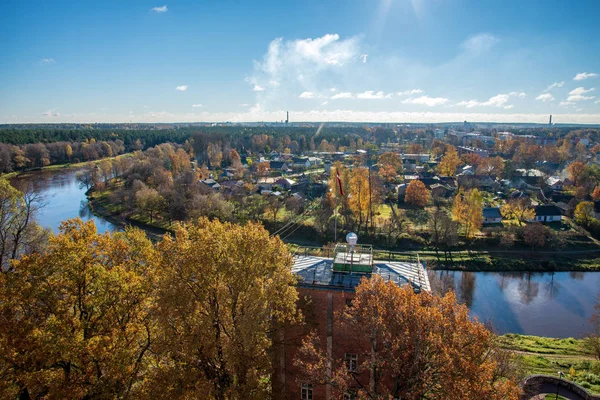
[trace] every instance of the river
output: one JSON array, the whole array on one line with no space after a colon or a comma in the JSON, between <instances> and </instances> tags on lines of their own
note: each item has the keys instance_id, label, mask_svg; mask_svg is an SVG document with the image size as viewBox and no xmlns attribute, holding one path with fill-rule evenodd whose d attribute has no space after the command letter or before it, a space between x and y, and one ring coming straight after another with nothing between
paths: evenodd
<instances>
[{"instance_id":1,"label":"river","mask_svg":"<svg viewBox=\"0 0 600 400\"><path fill-rule=\"evenodd\" d=\"M79 217L84 221L93 220L99 232L119 230L117 226L102 218L96 216L91 213L85 193L86 189L80 188L75 178L76 169L56 169L54 170L44 170L28 172L11 179L11 184L20 189L31 187L35 191L43 196L45 206L38 212L37 219L42 226L51 229L57 234L61 222L68 219Z\"/></svg>"},{"instance_id":2,"label":"river","mask_svg":"<svg viewBox=\"0 0 600 400\"><path fill-rule=\"evenodd\" d=\"M442 293L450 289L456 292L458 300L466 304L473 315L483 322L490 323L498 333L517 333L555 337L579 337L585 334L588 328L588 321L593 312L594 303L600 291L600 272L515 273L440 271L428 271L434 292ZM92 215L88 207L84 189L80 188L75 179L76 169L61 169L49 171L38 171L22 174L10 181L16 186L29 185L45 197L46 204L37 217L40 224L57 232L61 221L71 218L79 217L85 220L94 220L100 232L117 230L118 227L102 218Z\"/></svg>"}]
</instances>

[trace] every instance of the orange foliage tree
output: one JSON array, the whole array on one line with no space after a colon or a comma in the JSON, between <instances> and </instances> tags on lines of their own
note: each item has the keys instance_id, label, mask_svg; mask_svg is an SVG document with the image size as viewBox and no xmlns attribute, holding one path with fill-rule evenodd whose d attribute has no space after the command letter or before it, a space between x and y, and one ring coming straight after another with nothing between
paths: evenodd
<instances>
[{"instance_id":1,"label":"orange foliage tree","mask_svg":"<svg viewBox=\"0 0 600 400\"><path fill-rule=\"evenodd\" d=\"M405 202L416 206L423 207L428 203L431 197L430 192L420 180L412 180L407 187L405 197Z\"/></svg>"},{"instance_id":2,"label":"orange foliage tree","mask_svg":"<svg viewBox=\"0 0 600 400\"><path fill-rule=\"evenodd\" d=\"M402 160L400 156L396 153L390 152L386 152L381 155L378 160L379 169L379 173L382 178L387 182L393 182L398 174L402 172Z\"/></svg>"},{"instance_id":3,"label":"orange foliage tree","mask_svg":"<svg viewBox=\"0 0 600 400\"><path fill-rule=\"evenodd\" d=\"M364 279L357 288L352 304L336 316L336 325L353 339L357 349L356 368L348 368L347 360L333 357L328 359L325 347L315 334L308 336L304 341L295 362L308 380L317 384L331 385L336 395L340 396L351 393L360 399L381 399L385 398L420 399L428 398L445 399L518 399L519 390L514 378L503 368L507 365L501 361L506 354L495 347L493 334L477 321L471 320L466 306L457 304L454 293L441 297L425 292L416 294L410 285L400 287L375 275L371 280Z\"/></svg>"},{"instance_id":4,"label":"orange foliage tree","mask_svg":"<svg viewBox=\"0 0 600 400\"><path fill-rule=\"evenodd\" d=\"M575 161L568 165L568 170L570 178L573 182L573 186L579 186L584 181L587 176L588 171L587 167L584 163L579 161Z\"/></svg>"},{"instance_id":5,"label":"orange foliage tree","mask_svg":"<svg viewBox=\"0 0 600 400\"><path fill-rule=\"evenodd\" d=\"M600 200L600 186L596 186L591 195L594 201L596 201Z\"/></svg>"}]
</instances>

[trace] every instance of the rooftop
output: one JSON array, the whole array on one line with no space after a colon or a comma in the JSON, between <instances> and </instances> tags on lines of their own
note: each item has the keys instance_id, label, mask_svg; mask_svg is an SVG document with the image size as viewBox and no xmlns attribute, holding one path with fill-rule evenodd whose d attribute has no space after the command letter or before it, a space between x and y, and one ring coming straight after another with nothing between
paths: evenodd
<instances>
[{"instance_id":1,"label":"rooftop","mask_svg":"<svg viewBox=\"0 0 600 400\"><path fill-rule=\"evenodd\" d=\"M296 255L294 258L294 264L291 271L299 278L298 286L329 289L346 290L353 291L360 282L363 277L369 277L376 273L388 281L392 281L401 286L410 284L418 291L422 290L431 291L429 280L424 265L419 262L382 261L372 260L372 272L364 273L335 271L333 267L333 259L324 257L305 255Z\"/></svg>"}]
</instances>

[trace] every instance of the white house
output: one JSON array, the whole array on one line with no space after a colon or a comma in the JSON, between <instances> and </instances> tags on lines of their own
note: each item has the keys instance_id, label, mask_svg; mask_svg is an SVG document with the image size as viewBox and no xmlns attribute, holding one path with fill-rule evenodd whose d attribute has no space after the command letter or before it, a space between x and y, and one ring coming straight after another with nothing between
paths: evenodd
<instances>
[{"instance_id":1,"label":"white house","mask_svg":"<svg viewBox=\"0 0 600 400\"><path fill-rule=\"evenodd\" d=\"M563 190L564 186L564 184L563 180L558 177L554 176L552 176L547 178L546 183L554 190Z\"/></svg>"},{"instance_id":2,"label":"white house","mask_svg":"<svg viewBox=\"0 0 600 400\"><path fill-rule=\"evenodd\" d=\"M552 222L561 221L562 216L562 212L557 206L553 205L539 205L535 207L535 219L529 222Z\"/></svg>"}]
</instances>

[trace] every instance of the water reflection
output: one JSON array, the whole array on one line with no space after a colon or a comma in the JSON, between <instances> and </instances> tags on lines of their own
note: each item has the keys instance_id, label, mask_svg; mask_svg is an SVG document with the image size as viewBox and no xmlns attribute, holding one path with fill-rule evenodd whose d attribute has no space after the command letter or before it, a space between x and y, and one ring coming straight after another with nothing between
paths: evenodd
<instances>
[{"instance_id":1,"label":"water reflection","mask_svg":"<svg viewBox=\"0 0 600 400\"><path fill-rule=\"evenodd\" d=\"M586 333L596 297L600 291L600 272L564 272L550 273L514 272L497 272L428 271L433 292L443 294L453 289L459 301L467 305L473 316L484 322L489 321L496 331L503 333L509 332L560 337L579 337Z\"/></svg>"},{"instance_id":2,"label":"water reflection","mask_svg":"<svg viewBox=\"0 0 600 400\"><path fill-rule=\"evenodd\" d=\"M76 181L75 176L77 169L65 169L64 170L36 171L23 174L11 179L11 184L21 190L30 188L44 197L45 206L38 212L37 219L42 226L57 232L61 222L68 219L79 217L85 221L91 220L95 222L99 232L114 231L117 227L104 219L94 216L87 205L87 199L85 195L85 189L80 188Z\"/></svg>"}]
</instances>

